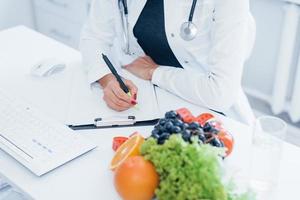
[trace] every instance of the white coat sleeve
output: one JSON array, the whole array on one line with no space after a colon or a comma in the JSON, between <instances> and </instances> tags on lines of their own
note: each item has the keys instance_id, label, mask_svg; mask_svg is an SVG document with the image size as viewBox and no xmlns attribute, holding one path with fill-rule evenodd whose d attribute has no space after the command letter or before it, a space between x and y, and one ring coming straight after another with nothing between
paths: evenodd
<instances>
[{"instance_id":1,"label":"white coat sleeve","mask_svg":"<svg viewBox=\"0 0 300 200\"><path fill-rule=\"evenodd\" d=\"M207 74L201 73L198 74L184 69L165 66L162 66L155 70L152 78L152 82L160 87L165 89L193 103L223 112L228 110L233 105L237 98L240 89L243 67L249 47L248 42L248 25L250 13L248 0L217 0L216 5L215 22L213 25L211 34L212 42L212 47L210 50L208 58L208 62L210 70Z\"/></svg>"},{"instance_id":2,"label":"white coat sleeve","mask_svg":"<svg viewBox=\"0 0 300 200\"><path fill-rule=\"evenodd\" d=\"M101 53L108 54L111 50L111 49L115 35L114 22L113 14L111 13L113 9L112 0L93 0L89 17L87 21L82 30L80 41L80 49L82 56L82 64L84 69L87 73L89 83L92 83L98 80L110 72L106 65L102 59Z\"/></svg>"}]
</instances>

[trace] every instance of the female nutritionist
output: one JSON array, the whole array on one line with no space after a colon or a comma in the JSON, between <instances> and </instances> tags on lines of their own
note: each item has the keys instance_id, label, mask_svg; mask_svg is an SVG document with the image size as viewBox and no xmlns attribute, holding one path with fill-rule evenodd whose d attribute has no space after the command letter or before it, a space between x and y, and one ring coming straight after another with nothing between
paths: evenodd
<instances>
[{"instance_id":1,"label":"female nutritionist","mask_svg":"<svg viewBox=\"0 0 300 200\"><path fill-rule=\"evenodd\" d=\"M131 108L136 102L137 87L129 80L124 81L134 96L130 97L121 90L118 83L101 58L101 53L107 54L111 58L133 74L145 80L149 80L154 84L192 103L226 113L236 111L244 121L250 122L253 118L251 109L241 87L241 81L244 62L250 55L255 38L255 23L249 9L249 0L94 0L88 20L83 29L81 36L80 49L82 53L84 66L87 72L89 83L98 82L104 89L104 99L107 105L114 110L121 111Z\"/></svg>"}]
</instances>

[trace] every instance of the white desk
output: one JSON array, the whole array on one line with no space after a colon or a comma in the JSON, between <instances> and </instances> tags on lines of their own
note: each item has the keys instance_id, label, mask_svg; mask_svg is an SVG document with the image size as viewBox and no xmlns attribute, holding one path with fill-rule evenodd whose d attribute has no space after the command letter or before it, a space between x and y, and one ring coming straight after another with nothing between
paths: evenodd
<instances>
[{"instance_id":1,"label":"white desk","mask_svg":"<svg viewBox=\"0 0 300 200\"><path fill-rule=\"evenodd\" d=\"M131 128L104 129L80 131L77 134L83 134L97 142L99 146L97 149L39 178L32 174L4 152L0 150L0 176L4 177L7 181L25 194L28 198L45 200L62 199L83 200L81 199L96 200L102 199L109 200L115 200L120 199L116 193L113 186L113 173L108 169L113 153L111 148L112 138L118 135L128 135L137 130L145 136L149 135L152 127L133 127ZM62 45L22 27L6 31L0 33L0 85L8 89L20 92L31 101L38 104L41 109L62 120L65 115L65 108L68 103L68 98L67 87L63 85L68 77L68 70L63 74L57 76L46 80L34 80L27 76L23 76L28 72L28 67L32 62L48 55L58 56L71 63L76 62L80 59L79 53ZM294 146L289 144L285 144L283 159L281 169L280 183L277 196L279 200L295 200L299 199L297 190L300 184L300 175L298 171L300 167L300 148ZM228 168L233 168L243 174L247 173L245 167L248 157L251 134L250 128L242 124L227 118L222 118L225 126L234 136L236 144L233 153L225 162ZM161 109L167 110L184 106L191 107L196 114L206 110L189 105L177 98L160 91L162 96L165 100L164 104L160 105Z\"/></svg>"},{"instance_id":2,"label":"white desk","mask_svg":"<svg viewBox=\"0 0 300 200\"><path fill-rule=\"evenodd\" d=\"M71 73L69 73L71 69L72 63L79 63L81 58L79 52L53 40L24 27L15 28L0 32L0 82L1 88L7 89L24 97L29 101L36 105L46 112L58 119L64 120L66 112L66 108L68 103L68 93ZM47 79L31 77L29 74L31 67L42 59L53 57L63 61L67 64L67 70L60 74L47 78Z\"/></svg>"}]
</instances>

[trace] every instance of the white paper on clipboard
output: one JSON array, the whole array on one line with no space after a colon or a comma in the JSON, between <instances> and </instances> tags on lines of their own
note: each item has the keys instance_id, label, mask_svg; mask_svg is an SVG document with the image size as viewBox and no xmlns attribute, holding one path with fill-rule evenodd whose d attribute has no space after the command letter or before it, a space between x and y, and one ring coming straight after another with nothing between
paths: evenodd
<instances>
[{"instance_id":1,"label":"white paper on clipboard","mask_svg":"<svg viewBox=\"0 0 300 200\"><path fill-rule=\"evenodd\" d=\"M101 118L118 119L123 117L134 116L136 121L143 121L156 119L160 117L160 114L158 106L154 88L152 84L148 81L142 80L138 78L126 71L119 72L123 77L133 81L138 88L138 93L137 97L138 105L138 109L132 108L126 111L120 112L115 111L109 108L106 104L103 99L103 92L101 87L97 84L89 85L87 80L87 76L79 66L74 68L71 87L68 114L66 124L68 125L77 126L90 124L94 124L94 119Z\"/></svg>"}]
</instances>

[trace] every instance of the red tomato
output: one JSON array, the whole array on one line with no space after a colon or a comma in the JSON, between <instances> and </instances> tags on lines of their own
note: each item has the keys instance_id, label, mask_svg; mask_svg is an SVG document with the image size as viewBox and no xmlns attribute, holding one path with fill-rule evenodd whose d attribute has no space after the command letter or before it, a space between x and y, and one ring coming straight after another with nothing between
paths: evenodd
<instances>
[{"instance_id":1,"label":"red tomato","mask_svg":"<svg viewBox=\"0 0 300 200\"><path fill-rule=\"evenodd\" d=\"M224 131L220 131L217 136L219 140L223 142L226 149L226 156L230 155L233 149L234 144L234 140L232 136L228 133L227 133Z\"/></svg>"},{"instance_id":2,"label":"red tomato","mask_svg":"<svg viewBox=\"0 0 300 200\"><path fill-rule=\"evenodd\" d=\"M113 141L112 149L115 151L126 141L129 139L126 137L115 137L114 136Z\"/></svg>"},{"instance_id":3,"label":"red tomato","mask_svg":"<svg viewBox=\"0 0 300 200\"><path fill-rule=\"evenodd\" d=\"M195 118L191 112L186 108L183 108L179 109L176 111L180 116L185 123L191 123L195 121Z\"/></svg>"},{"instance_id":4,"label":"red tomato","mask_svg":"<svg viewBox=\"0 0 300 200\"><path fill-rule=\"evenodd\" d=\"M202 114L197 117L196 116L196 120L201 126L205 126L203 125L209 120L216 117L213 117L215 116L209 113L204 113Z\"/></svg>"}]
</instances>

